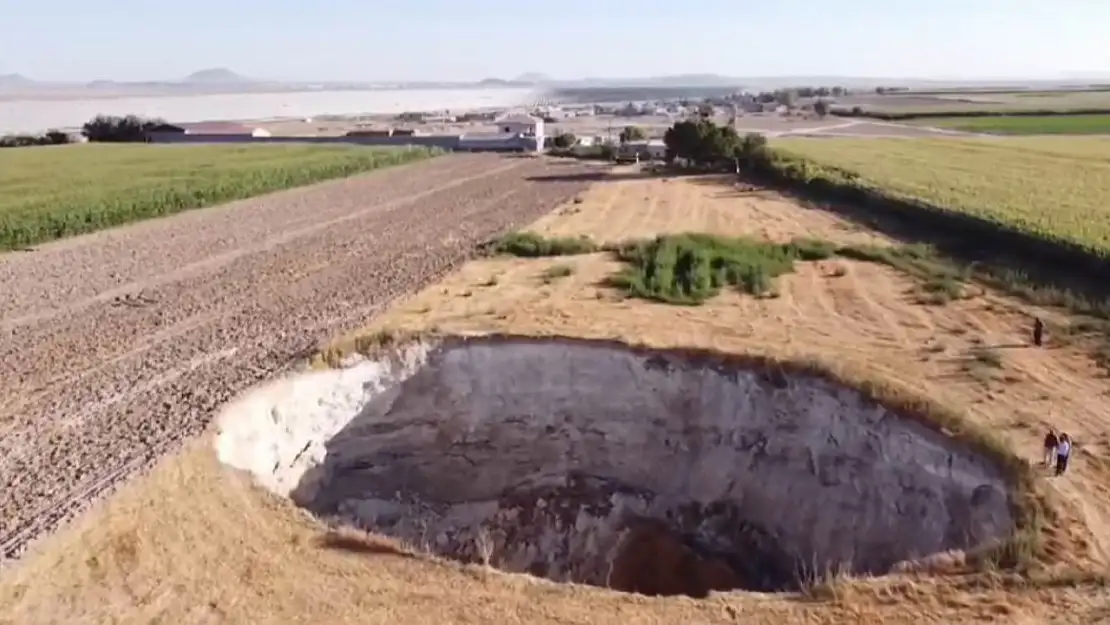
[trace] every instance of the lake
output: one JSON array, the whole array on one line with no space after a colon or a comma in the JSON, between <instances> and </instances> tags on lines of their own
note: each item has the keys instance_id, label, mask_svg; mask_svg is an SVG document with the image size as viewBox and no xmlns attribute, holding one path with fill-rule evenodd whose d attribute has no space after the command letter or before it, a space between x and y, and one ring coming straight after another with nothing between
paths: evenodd
<instances>
[{"instance_id":1,"label":"lake","mask_svg":"<svg viewBox=\"0 0 1110 625\"><path fill-rule=\"evenodd\" d=\"M37 133L53 128L64 129L77 128L98 114L155 117L179 123L218 120L256 120L274 118L300 118L327 115L390 114L408 111L520 106L534 103L541 94L533 89L427 89L420 90L325 91L178 96L101 98L54 100L18 100L0 101L0 135L15 133Z\"/></svg>"}]
</instances>

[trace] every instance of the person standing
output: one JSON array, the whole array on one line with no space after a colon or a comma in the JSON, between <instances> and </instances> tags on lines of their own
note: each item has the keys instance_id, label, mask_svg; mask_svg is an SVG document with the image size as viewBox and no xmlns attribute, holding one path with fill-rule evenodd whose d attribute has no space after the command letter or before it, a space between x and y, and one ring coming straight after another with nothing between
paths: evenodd
<instances>
[{"instance_id":1,"label":"person standing","mask_svg":"<svg viewBox=\"0 0 1110 625\"><path fill-rule=\"evenodd\" d=\"M1045 326L1043 322L1039 317L1035 317L1033 332L1033 341L1035 346L1041 347L1043 343L1043 337Z\"/></svg>"},{"instance_id":2,"label":"person standing","mask_svg":"<svg viewBox=\"0 0 1110 625\"><path fill-rule=\"evenodd\" d=\"M1058 476L1063 475L1068 466L1072 447L1070 439L1066 433L1062 433L1059 438L1059 442L1056 448L1056 467L1055 474Z\"/></svg>"},{"instance_id":3,"label":"person standing","mask_svg":"<svg viewBox=\"0 0 1110 625\"><path fill-rule=\"evenodd\" d=\"M1043 441L1043 460L1044 466L1048 467L1052 466L1056 456L1057 447L1059 442L1056 432L1050 427Z\"/></svg>"}]
</instances>

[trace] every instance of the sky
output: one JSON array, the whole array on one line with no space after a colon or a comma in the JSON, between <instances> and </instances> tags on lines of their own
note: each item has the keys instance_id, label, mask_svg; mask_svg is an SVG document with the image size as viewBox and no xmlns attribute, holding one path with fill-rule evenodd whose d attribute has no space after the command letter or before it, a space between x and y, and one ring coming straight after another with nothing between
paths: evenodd
<instances>
[{"instance_id":1,"label":"sky","mask_svg":"<svg viewBox=\"0 0 1110 625\"><path fill-rule=\"evenodd\" d=\"M1110 1L1102 0L567 0L185 0L0 0L0 74L17 73L40 81L175 80L200 69L222 67L253 78L283 80L474 80L539 72L555 78L630 77L707 73L744 77L789 76L833 76L919 78L1061 78L1110 75Z\"/></svg>"}]
</instances>

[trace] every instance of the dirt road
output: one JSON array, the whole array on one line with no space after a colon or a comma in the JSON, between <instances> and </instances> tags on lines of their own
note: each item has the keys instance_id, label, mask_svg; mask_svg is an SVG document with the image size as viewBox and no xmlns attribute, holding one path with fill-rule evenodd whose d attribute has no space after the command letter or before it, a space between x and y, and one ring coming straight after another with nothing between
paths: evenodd
<instances>
[{"instance_id":1,"label":"dirt road","mask_svg":"<svg viewBox=\"0 0 1110 625\"><path fill-rule=\"evenodd\" d=\"M576 171L579 165L488 155L460 155L236 203L0 256L0 398L0 557L16 556L31 538L46 532L125 476L149 464L183 438L202 430L214 408L238 391L286 367L291 360L333 334L361 325L392 299L426 285L469 256L477 242L533 220L587 185L579 180L527 180L533 176Z\"/></svg>"}]
</instances>

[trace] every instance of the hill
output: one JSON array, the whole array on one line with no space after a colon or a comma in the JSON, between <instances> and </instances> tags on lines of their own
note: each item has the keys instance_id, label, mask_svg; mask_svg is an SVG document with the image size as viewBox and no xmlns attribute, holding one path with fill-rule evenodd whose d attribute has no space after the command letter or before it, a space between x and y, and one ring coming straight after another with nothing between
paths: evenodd
<instances>
[{"instance_id":1,"label":"hill","mask_svg":"<svg viewBox=\"0 0 1110 625\"><path fill-rule=\"evenodd\" d=\"M191 84L226 84L249 83L254 81L225 68L213 68L211 69L206 69L195 72L185 77L181 82Z\"/></svg>"}]
</instances>

